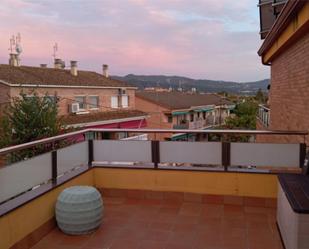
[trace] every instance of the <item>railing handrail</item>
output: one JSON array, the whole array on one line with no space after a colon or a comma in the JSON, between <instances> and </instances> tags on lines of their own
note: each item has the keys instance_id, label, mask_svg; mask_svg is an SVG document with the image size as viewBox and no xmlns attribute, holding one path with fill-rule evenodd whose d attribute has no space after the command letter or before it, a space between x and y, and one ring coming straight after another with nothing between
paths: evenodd
<instances>
[{"instance_id":1,"label":"railing handrail","mask_svg":"<svg viewBox=\"0 0 309 249\"><path fill-rule=\"evenodd\" d=\"M259 104L259 108L260 107L268 111L270 111L270 108L263 104Z\"/></svg>"},{"instance_id":2,"label":"railing handrail","mask_svg":"<svg viewBox=\"0 0 309 249\"><path fill-rule=\"evenodd\" d=\"M225 130L221 129L215 130L209 130L211 129L203 130L177 129L120 129L112 128L108 129L100 128L88 128L90 129L85 129L78 131L63 134L47 138L41 139L26 143L12 146L0 149L0 155L8 153L15 151L32 147L36 145L42 145L40 144L50 143L75 136L84 134L90 132L123 132L146 133L182 133L189 134L187 133L204 134L232 134L255 135L299 135L304 136L308 135L308 131L294 131L272 130L231 130L233 129Z\"/></svg>"}]
</instances>

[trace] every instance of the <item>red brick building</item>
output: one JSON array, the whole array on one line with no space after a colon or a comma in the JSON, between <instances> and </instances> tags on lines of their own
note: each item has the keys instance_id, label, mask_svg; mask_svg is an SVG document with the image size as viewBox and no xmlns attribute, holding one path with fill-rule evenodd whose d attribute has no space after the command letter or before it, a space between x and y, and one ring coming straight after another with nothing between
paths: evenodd
<instances>
[{"instance_id":1,"label":"red brick building","mask_svg":"<svg viewBox=\"0 0 309 249\"><path fill-rule=\"evenodd\" d=\"M71 69L63 69L60 64L61 60L56 59L54 68L47 68L45 64L40 67L19 66L18 64L6 65L0 65L0 106L10 102L12 98L19 96L20 92L22 91L31 97L35 91L40 96L46 96L53 101L57 101L59 115L63 116L64 124L77 128L87 127L106 128L140 128L146 126L146 113L135 110L135 88L121 81L115 80L108 76L107 66L103 65L103 74L89 71L78 70L76 61L71 61Z\"/></svg>"},{"instance_id":2,"label":"red brick building","mask_svg":"<svg viewBox=\"0 0 309 249\"><path fill-rule=\"evenodd\" d=\"M225 118L230 115L230 109L233 109L235 105L231 102L215 94L208 94L188 93L172 91L168 92L148 91L141 92L137 92L136 97L136 109L149 113L149 117L147 121L147 126L150 128L163 129L200 129L200 130L210 128L224 123ZM164 140L200 140L193 134L189 138L184 134L157 134L157 139Z\"/></svg>"},{"instance_id":3,"label":"red brick building","mask_svg":"<svg viewBox=\"0 0 309 249\"><path fill-rule=\"evenodd\" d=\"M280 14L271 28L258 53L261 56L263 64L271 66L271 82L269 94L269 105L266 109L261 105L257 125L257 129L285 130L309 130L309 103L308 99L309 93L309 1L293 0L295 1L288 1L284 6ZM292 141L303 141L303 137L288 138L283 136L277 137L266 137L260 136L257 141L270 141L268 140L283 142ZM308 137L306 142L309 142Z\"/></svg>"}]
</instances>

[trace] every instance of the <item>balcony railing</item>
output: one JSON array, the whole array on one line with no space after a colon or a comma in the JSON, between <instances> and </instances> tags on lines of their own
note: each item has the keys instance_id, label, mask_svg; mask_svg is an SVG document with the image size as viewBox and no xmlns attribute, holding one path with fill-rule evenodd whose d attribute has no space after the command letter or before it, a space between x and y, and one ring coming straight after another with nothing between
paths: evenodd
<instances>
[{"instance_id":1,"label":"balcony railing","mask_svg":"<svg viewBox=\"0 0 309 249\"><path fill-rule=\"evenodd\" d=\"M263 105L259 105L258 114L258 118L262 123L265 127L269 127L270 123L270 109L267 107Z\"/></svg>"},{"instance_id":2,"label":"balcony railing","mask_svg":"<svg viewBox=\"0 0 309 249\"><path fill-rule=\"evenodd\" d=\"M306 147L304 143L295 143L283 144L271 143L267 144L259 143L215 142L191 142L115 140L103 140L104 133L128 132L145 134L152 133L174 133L217 134L225 136L238 134L251 135L291 135L306 136L307 132L228 130L161 130L139 129L89 129L81 131L74 132L6 148L0 150L0 156L12 153L16 153L21 150L29 149L39 145L50 144L63 140L71 140L77 136L94 137L94 140L87 140L56 150L50 151L40 155L0 168L0 203L10 199L37 186L51 182L57 182L69 172L85 167L117 167L162 169L179 170L200 170L260 172L269 173L269 167L280 167L299 168L304 162ZM93 132L93 136L85 135Z\"/></svg>"},{"instance_id":3,"label":"balcony railing","mask_svg":"<svg viewBox=\"0 0 309 249\"><path fill-rule=\"evenodd\" d=\"M187 123L177 124L173 125L173 129L189 129L189 122L185 122Z\"/></svg>"}]
</instances>

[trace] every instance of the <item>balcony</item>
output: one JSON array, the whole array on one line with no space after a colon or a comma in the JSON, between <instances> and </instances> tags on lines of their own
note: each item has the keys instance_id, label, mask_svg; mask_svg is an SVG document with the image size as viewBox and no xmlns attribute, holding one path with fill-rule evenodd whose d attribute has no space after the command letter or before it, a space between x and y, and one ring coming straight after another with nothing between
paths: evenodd
<instances>
[{"instance_id":1,"label":"balcony","mask_svg":"<svg viewBox=\"0 0 309 249\"><path fill-rule=\"evenodd\" d=\"M180 142L164 141L104 140L104 133L131 132L135 134L164 133L212 133L221 134L227 137L234 134L269 135L308 135L305 132L208 130L160 130L88 129L7 148L0 150L0 155L8 157L21 151L44 145L54 148L61 141L71 141L76 140L80 142L46 152L40 155L13 163L0 169L0 229L1 235L0 248L74 248L211 248L282 248L276 222L277 177L275 171L299 171L304 161L306 146L298 142L286 144L232 143L227 140L220 142ZM57 196L65 188L73 185L93 185L102 192L105 207L103 224L99 230L92 235L72 237L64 235L55 227L54 214L54 207ZM95 139L81 141L80 137L91 137Z\"/></svg>"},{"instance_id":2,"label":"balcony","mask_svg":"<svg viewBox=\"0 0 309 249\"><path fill-rule=\"evenodd\" d=\"M182 123L173 125L173 129L189 129L189 122L184 122L186 123Z\"/></svg>"},{"instance_id":3,"label":"balcony","mask_svg":"<svg viewBox=\"0 0 309 249\"><path fill-rule=\"evenodd\" d=\"M263 105L259 105L258 113L258 117L257 117L259 121L263 124L264 127L268 128L270 124L270 109L267 107Z\"/></svg>"}]
</instances>

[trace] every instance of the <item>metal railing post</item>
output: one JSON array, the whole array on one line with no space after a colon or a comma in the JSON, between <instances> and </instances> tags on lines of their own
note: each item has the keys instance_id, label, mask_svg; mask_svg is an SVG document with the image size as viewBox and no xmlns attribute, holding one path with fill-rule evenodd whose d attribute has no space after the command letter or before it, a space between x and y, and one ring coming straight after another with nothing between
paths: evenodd
<instances>
[{"instance_id":1,"label":"metal railing post","mask_svg":"<svg viewBox=\"0 0 309 249\"><path fill-rule=\"evenodd\" d=\"M52 173L52 183L55 183L53 184L57 183L57 174L58 174L57 170L58 172L57 167L57 152L55 149L53 152L52 150L51 157Z\"/></svg>"},{"instance_id":2,"label":"metal railing post","mask_svg":"<svg viewBox=\"0 0 309 249\"><path fill-rule=\"evenodd\" d=\"M230 143L228 142L222 142L222 164L224 168L224 171L228 171L228 166L230 166Z\"/></svg>"},{"instance_id":3,"label":"metal railing post","mask_svg":"<svg viewBox=\"0 0 309 249\"><path fill-rule=\"evenodd\" d=\"M158 167L159 162L160 164L160 142L157 140L152 140L151 143L151 149L152 161L154 164L154 168L157 169Z\"/></svg>"},{"instance_id":4,"label":"metal railing post","mask_svg":"<svg viewBox=\"0 0 309 249\"><path fill-rule=\"evenodd\" d=\"M93 140L88 140L88 166L89 168L92 167L93 157Z\"/></svg>"},{"instance_id":5,"label":"metal railing post","mask_svg":"<svg viewBox=\"0 0 309 249\"><path fill-rule=\"evenodd\" d=\"M306 154L306 143L300 143L300 150L299 159L300 157L299 164L300 168L303 168L305 160Z\"/></svg>"}]
</instances>

